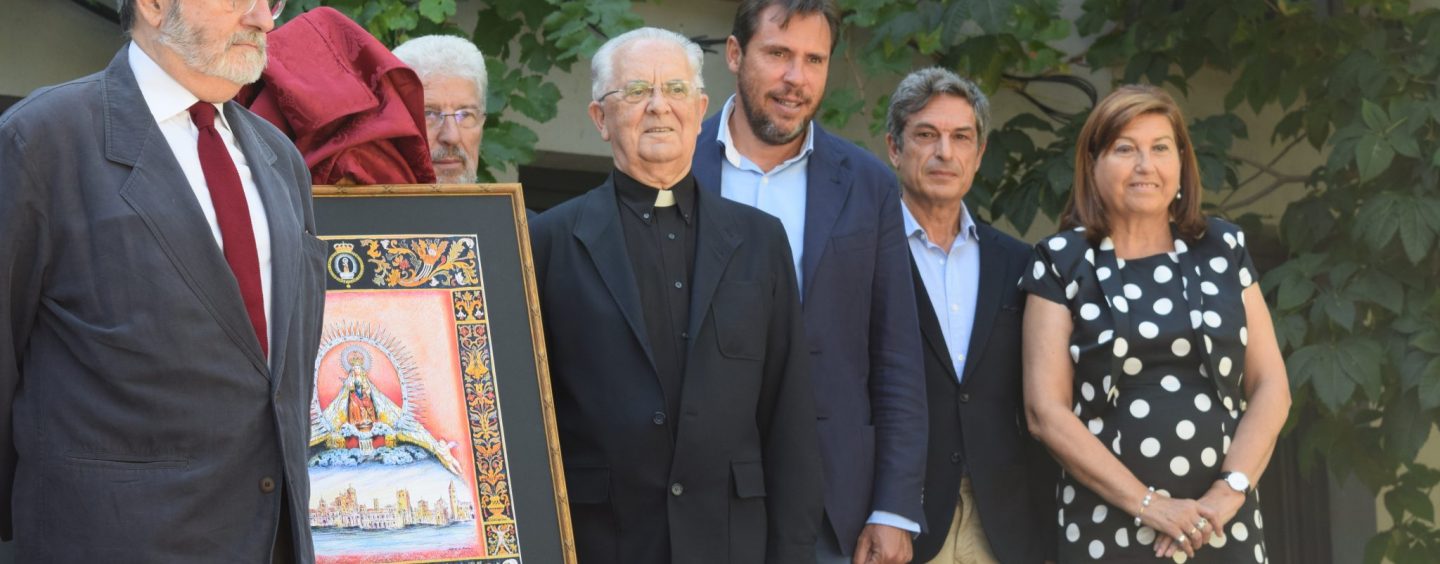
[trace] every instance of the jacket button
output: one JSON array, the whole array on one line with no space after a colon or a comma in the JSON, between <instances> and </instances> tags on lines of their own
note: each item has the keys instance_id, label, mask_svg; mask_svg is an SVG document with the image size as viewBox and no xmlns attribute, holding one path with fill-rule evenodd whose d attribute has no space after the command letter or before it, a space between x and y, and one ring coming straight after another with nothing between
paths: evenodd
<instances>
[{"instance_id":1,"label":"jacket button","mask_svg":"<svg viewBox=\"0 0 1440 564\"><path fill-rule=\"evenodd\" d=\"M959 464L962 460L962 454L959 451L953 452L950 458L952 464Z\"/></svg>"},{"instance_id":2,"label":"jacket button","mask_svg":"<svg viewBox=\"0 0 1440 564\"><path fill-rule=\"evenodd\" d=\"M968 403L970 400L970 395L967 393L960 393L958 398L961 403Z\"/></svg>"},{"instance_id":3,"label":"jacket button","mask_svg":"<svg viewBox=\"0 0 1440 564\"><path fill-rule=\"evenodd\" d=\"M677 482L678 483L673 483L670 487L670 493L674 496L681 496L684 492L684 488L682 484Z\"/></svg>"},{"instance_id":4,"label":"jacket button","mask_svg":"<svg viewBox=\"0 0 1440 564\"><path fill-rule=\"evenodd\" d=\"M275 492L275 483L273 479L269 477L265 477L261 479L259 484L261 492L267 494Z\"/></svg>"},{"instance_id":5,"label":"jacket button","mask_svg":"<svg viewBox=\"0 0 1440 564\"><path fill-rule=\"evenodd\" d=\"M652 421L656 426L664 425L666 420L666 415L662 412L656 412L653 414Z\"/></svg>"}]
</instances>

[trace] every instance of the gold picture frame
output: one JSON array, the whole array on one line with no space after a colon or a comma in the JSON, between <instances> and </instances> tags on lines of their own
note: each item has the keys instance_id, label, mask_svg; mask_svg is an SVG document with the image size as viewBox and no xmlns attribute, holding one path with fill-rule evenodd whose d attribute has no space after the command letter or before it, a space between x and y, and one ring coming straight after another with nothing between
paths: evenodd
<instances>
[{"instance_id":1,"label":"gold picture frame","mask_svg":"<svg viewBox=\"0 0 1440 564\"><path fill-rule=\"evenodd\" d=\"M311 403L310 516L318 562L476 562L484 564L576 563L522 189L519 184L453 185L314 186L317 235L327 243L326 317L314 374L315 389Z\"/></svg>"}]
</instances>

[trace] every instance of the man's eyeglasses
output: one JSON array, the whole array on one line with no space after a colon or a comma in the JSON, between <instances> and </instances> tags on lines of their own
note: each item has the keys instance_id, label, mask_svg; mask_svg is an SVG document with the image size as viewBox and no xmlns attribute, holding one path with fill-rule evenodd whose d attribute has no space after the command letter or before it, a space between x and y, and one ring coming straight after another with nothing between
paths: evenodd
<instances>
[{"instance_id":1,"label":"man's eyeglasses","mask_svg":"<svg viewBox=\"0 0 1440 564\"><path fill-rule=\"evenodd\" d=\"M260 2L259 0L230 0L231 11L235 12L239 12L243 15L247 15L251 13ZM272 20L278 19L283 12L287 0L268 0L269 11ZM243 11L240 10L244 7Z\"/></svg>"},{"instance_id":2,"label":"man's eyeglasses","mask_svg":"<svg viewBox=\"0 0 1440 564\"><path fill-rule=\"evenodd\" d=\"M647 81L639 80L628 81L621 89L613 90L605 93L597 99L597 102L603 101L606 97L618 93L625 102L633 104L641 102L651 97L657 86L664 97L674 100L683 100L689 97L694 89L689 81L676 79L668 81L655 85Z\"/></svg>"},{"instance_id":3,"label":"man's eyeglasses","mask_svg":"<svg viewBox=\"0 0 1440 564\"><path fill-rule=\"evenodd\" d=\"M479 126L482 121L482 114L474 110L461 110L451 113L447 113L431 110L426 110L424 114L427 126L432 129L439 129L443 124L446 118L453 116L457 126L466 129L472 129Z\"/></svg>"}]
</instances>

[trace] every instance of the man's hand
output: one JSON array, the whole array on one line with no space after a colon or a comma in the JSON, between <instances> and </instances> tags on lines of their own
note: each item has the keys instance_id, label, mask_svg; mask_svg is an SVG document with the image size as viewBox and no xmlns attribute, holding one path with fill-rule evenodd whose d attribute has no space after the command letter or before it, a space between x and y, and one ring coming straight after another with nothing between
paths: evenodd
<instances>
[{"instance_id":1,"label":"man's hand","mask_svg":"<svg viewBox=\"0 0 1440 564\"><path fill-rule=\"evenodd\" d=\"M853 564L906 564L912 559L912 546L911 533L901 529L881 524L867 524L860 534L852 561Z\"/></svg>"}]
</instances>

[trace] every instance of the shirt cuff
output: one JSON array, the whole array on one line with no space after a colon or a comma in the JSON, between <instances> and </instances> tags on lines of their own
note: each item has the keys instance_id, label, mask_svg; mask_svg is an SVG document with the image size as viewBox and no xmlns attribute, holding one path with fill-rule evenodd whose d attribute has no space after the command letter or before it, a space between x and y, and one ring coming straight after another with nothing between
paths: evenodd
<instances>
[{"instance_id":1,"label":"shirt cuff","mask_svg":"<svg viewBox=\"0 0 1440 564\"><path fill-rule=\"evenodd\" d=\"M866 524L876 524L889 526L904 530L916 535L921 534L921 528L919 524L904 517L890 512L876 510L872 512Z\"/></svg>"}]
</instances>

